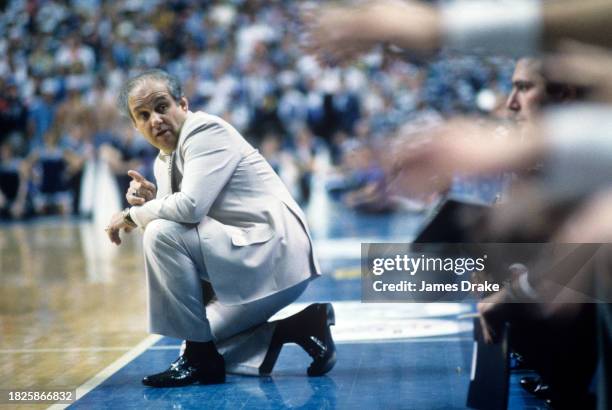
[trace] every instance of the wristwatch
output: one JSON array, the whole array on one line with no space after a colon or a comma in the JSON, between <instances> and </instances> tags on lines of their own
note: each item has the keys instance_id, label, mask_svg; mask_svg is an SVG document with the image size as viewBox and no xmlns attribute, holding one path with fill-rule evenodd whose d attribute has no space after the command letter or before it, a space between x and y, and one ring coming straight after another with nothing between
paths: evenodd
<instances>
[{"instance_id":1,"label":"wristwatch","mask_svg":"<svg viewBox=\"0 0 612 410\"><path fill-rule=\"evenodd\" d=\"M131 217L130 212L130 208L128 207L126 207L122 212L123 221L128 225L133 228L137 227L137 225L133 220Z\"/></svg>"}]
</instances>

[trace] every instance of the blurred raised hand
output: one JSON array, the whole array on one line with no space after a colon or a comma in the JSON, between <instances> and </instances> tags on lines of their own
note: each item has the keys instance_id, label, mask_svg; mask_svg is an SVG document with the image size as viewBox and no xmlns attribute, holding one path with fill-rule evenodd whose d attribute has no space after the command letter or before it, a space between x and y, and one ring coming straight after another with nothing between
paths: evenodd
<instances>
[{"instance_id":1,"label":"blurred raised hand","mask_svg":"<svg viewBox=\"0 0 612 410\"><path fill-rule=\"evenodd\" d=\"M320 7L316 10L305 10L302 15L306 28L307 41L306 49L317 57L321 63L343 62L370 50L379 43L390 43L411 51L420 52L429 52L438 48L441 42L440 15L432 5L415 1L403 2L391 0L379 0L377 1L368 1L352 5L332 5Z\"/></svg>"},{"instance_id":2,"label":"blurred raised hand","mask_svg":"<svg viewBox=\"0 0 612 410\"><path fill-rule=\"evenodd\" d=\"M563 243L612 243L612 189L606 189L594 195L583 203L580 208L570 217L559 231L555 237L555 241Z\"/></svg>"},{"instance_id":3,"label":"blurred raised hand","mask_svg":"<svg viewBox=\"0 0 612 410\"><path fill-rule=\"evenodd\" d=\"M544 147L544 140L535 128L529 132L529 138L520 138L525 133L515 128L507 127L504 136L500 136L499 125L495 123L483 123L475 119L465 118L457 118L425 134L401 138L386 152L381 154L380 162L388 165L390 178L397 187L405 187L410 190L425 193L433 191L442 191L448 187L454 174L477 175L519 169L530 166L537 161Z\"/></svg>"}]
</instances>

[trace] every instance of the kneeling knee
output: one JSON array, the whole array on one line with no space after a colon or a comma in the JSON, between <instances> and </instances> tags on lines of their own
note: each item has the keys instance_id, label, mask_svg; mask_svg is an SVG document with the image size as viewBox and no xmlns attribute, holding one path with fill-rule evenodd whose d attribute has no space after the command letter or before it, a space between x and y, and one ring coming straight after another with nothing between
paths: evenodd
<instances>
[{"instance_id":1,"label":"kneeling knee","mask_svg":"<svg viewBox=\"0 0 612 410\"><path fill-rule=\"evenodd\" d=\"M183 229L182 225L176 222L162 219L152 220L146 227L143 236L143 245L145 249L150 248L155 248L155 246L161 243L166 243L170 240L172 240L181 229Z\"/></svg>"}]
</instances>

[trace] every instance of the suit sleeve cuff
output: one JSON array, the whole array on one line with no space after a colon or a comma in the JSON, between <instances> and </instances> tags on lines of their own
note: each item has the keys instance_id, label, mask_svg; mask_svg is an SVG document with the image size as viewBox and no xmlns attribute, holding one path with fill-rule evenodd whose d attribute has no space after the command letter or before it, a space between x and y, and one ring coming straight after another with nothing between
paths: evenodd
<instances>
[{"instance_id":1,"label":"suit sleeve cuff","mask_svg":"<svg viewBox=\"0 0 612 410\"><path fill-rule=\"evenodd\" d=\"M473 1L455 1L444 5L441 10L442 14L443 40L445 46L452 50L468 54L493 54L515 56L528 56L537 54L540 48L542 25L542 14L540 0L518 0L494 2L485 0L475 0Z\"/></svg>"},{"instance_id":2,"label":"suit sleeve cuff","mask_svg":"<svg viewBox=\"0 0 612 410\"><path fill-rule=\"evenodd\" d=\"M134 206L129 209L130 216L134 222L139 228L144 229L151 220L156 219L147 209L142 206Z\"/></svg>"}]
</instances>

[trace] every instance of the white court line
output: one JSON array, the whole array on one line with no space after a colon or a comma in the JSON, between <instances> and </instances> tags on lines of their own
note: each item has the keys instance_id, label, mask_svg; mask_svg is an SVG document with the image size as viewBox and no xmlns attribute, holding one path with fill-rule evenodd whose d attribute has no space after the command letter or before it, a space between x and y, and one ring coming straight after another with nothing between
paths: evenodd
<instances>
[{"instance_id":1,"label":"white court line","mask_svg":"<svg viewBox=\"0 0 612 410\"><path fill-rule=\"evenodd\" d=\"M118 351L126 351L132 348L128 346L117 346L115 347L96 347L74 348L46 348L4 349L0 349L0 354L11 354L34 353L54 353L93 352Z\"/></svg>"},{"instance_id":2,"label":"white court line","mask_svg":"<svg viewBox=\"0 0 612 410\"><path fill-rule=\"evenodd\" d=\"M0 354L14 354L37 353L63 353L86 352L101 352L124 351L130 350L130 347L126 346L124 347L102 347L80 348L53 348L31 349L0 349ZM450 337L439 337L435 338L427 337L416 337L414 338L383 339L343 340L335 341L335 344L349 344L372 343L393 343L397 342L416 343L438 342L442 341L449 342L453 342L465 340L472 338ZM148 349L149 351L168 350L177 350L181 348L181 345L165 345L161 346L153 346Z\"/></svg>"},{"instance_id":3,"label":"white court line","mask_svg":"<svg viewBox=\"0 0 612 410\"><path fill-rule=\"evenodd\" d=\"M369 344L373 343L378 344L403 343L425 343L448 342L452 342L473 341L472 336L466 336L462 337L458 336L456 337L422 337L408 338L386 339L351 339L334 341L335 345L354 344ZM167 350L177 350L181 348L181 345L166 345L151 347L148 351Z\"/></svg>"},{"instance_id":4,"label":"white court line","mask_svg":"<svg viewBox=\"0 0 612 410\"><path fill-rule=\"evenodd\" d=\"M159 335L150 335L129 351L127 352L118 359L76 389L76 400L81 399L86 394L95 388L123 367L148 349L154 344L160 340L163 336ZM47 409L50 410L63 410L71 404L54 404Z\"/></svg>"},{"instance_id":5,"label":"white court line","mask_svg":"<svg viewBox=\"0 0 612 410\"><path fill-rule=\"evenodd\" d=\"M361 243L410 243L414 239L413 235L409 237L395 237L391 238L371 237L356 237L314 240L314 246L316 257L323 259L341 258L352 259L359 259L361 256Z\"/></svg>"},{"instance_id":6,"label":"white court line","mask_svg":"<svg viewBox=\"0 0 612 410\"><path fill-rule=\"evenodd\" d=\"M369 344L373 343L378 344L405 343L424 343L447 342L453 342L472 341L474 338L466 336L464 337L424 337L406 338L390 339L348 340L336 341L335 344L337 345L348 344Z\"/></svg>"}]
</instances>

